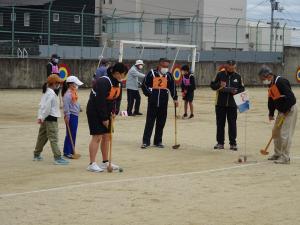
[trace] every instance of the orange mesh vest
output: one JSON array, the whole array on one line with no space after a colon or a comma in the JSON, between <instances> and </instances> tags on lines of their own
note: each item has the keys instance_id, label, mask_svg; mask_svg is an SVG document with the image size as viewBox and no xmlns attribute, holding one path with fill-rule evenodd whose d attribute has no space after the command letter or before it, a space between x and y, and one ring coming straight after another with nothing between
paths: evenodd
<instances>
[{"instance_id":1,"label":"orange mesh vest","mask_svg":"<svg viewBox=\"0 0 300 225\"><path fill-rule=\"evenodd\" d=\"M153 70L150 71L152 71L153 79L153 84L152 89L167 89L168 79L167 81L167 76L161 75L163 76L156 77L154 74Z\"/></svg>"},{"instance_id":2,"label":"orange mesh vest","mask_svg":"<svg viewBox=\"0 0 300 225\"><path fill-rule=\"evenodd\" d=\"M273 85L272 84L268 91L268 97L270 97L274 100L276 100L280 98L281 94L276 84L277 80L278 80L279 76L278 76L275 81Z\"/></svg>"},{"instance_id":3,"label":"orange mesh vest","mask_svg":"<svg viewBox=\"0 0 300 225\"><path fill-rule=\"evenodd\" d=\"M105 78L108 80L109 80L110 84L111 84L111 88L109 94L106 98L106 100L110 100L111 101L116 99L120 96L121 90L121 88L120 83L118 87L114 87L109 77L105 76L102 77Z\"/></svg>"}]
</instances>

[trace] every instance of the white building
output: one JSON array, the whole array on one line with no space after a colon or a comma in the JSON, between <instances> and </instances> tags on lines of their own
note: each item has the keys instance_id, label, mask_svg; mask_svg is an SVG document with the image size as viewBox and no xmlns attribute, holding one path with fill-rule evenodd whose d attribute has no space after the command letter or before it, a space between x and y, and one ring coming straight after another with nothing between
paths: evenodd
<instances>
[{"instance_id":1,"label":"white building","mask_svg":"<svg viewBox=\"0 0 300 225\"><path fill-rule=\"evenodd\" d=\"M102 35L103 39L114 40L122 39L177 43L196 44L203 50L222 49L235 49L236 47L240 50L248 50L248 43L246 39L246 16L247 0L232 0L228 1L220 0L153 0L149 1L143 0L96 0L96 15L100 15L101 9L106 16L103 20L103 30L105 31ZM96 22L96 34L100 34L99 28L100 26L100 17Z\"/></svg>"},{"instance_id":2,"label":"white building","mask_svg":"<svg viewBox=\"0 0 300 225\"><path fill-rule=\"evenodd\" d=\"M261 23L256 22L258 23L249 22L247 28L247 32L246 36L248 40L249 46L249 50L256 51L270 51L270 33L271 29L269 24ZM278 24L275 20L275 26L274 24L273 32L272 51L275 52L280 52L283 50L283 46L290 46L292 43L292 31L290 28L286 27L278 22Z\"/></svg>"}]
</instances>

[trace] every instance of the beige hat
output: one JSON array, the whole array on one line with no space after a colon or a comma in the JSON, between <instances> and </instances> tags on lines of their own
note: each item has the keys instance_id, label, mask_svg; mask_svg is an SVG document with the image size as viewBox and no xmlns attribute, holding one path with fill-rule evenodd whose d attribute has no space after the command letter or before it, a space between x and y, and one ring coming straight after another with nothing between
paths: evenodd
<instances>
[{"instance_id":1,"label":"beige hat","mask_svg":"<svg viewBox=\"0 0 300 225\"><path fill-rule=\"evenodd\" d=\"M143 60L137 60L135 64L136 65L144 65Z\"/></svg>"}]
</instances>

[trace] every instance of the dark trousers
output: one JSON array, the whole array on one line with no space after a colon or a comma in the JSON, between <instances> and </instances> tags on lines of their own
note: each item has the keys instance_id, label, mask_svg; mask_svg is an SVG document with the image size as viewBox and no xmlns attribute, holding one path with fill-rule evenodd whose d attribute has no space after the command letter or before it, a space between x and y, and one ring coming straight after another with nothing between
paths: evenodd
<instances>
[{"instance_id":1,"label":"dark trousers","mask_svg":"<svg viewBox=\"0 0 300 225\"><path fill-rule=\"evenodd\" d=\"M215 108L216 114L217 134L217 140L218 144L224 144L225 127L226 119L227 118L228 125L229 143L231 145L236 145L237 129L236 123L237 117L237 109L234 107L230 107L216 106Z\"/></svg>"},{"instance_id":2,"label":"dark trousers","mask_svg":"<svg viewBox=\"0 0 300 225\"><path fill-rule=\"evenodd\" d=\"M143 143L149 145L150 145L150 141L152 133L154 127L154 123L156 123L154 139L154 145L156 145L162 143L162 139L163 131L166 121L167 117L167 109L168 105L167 103L163 104L161 104L158 108L156 104L151 104L148 100L148 104L146 121L143 138Z\"/></svg>"},{"instance_id":3,"label":"dark trousers","mask_svg":"<svg viewBox=\"0 0 300 225\"><path fill-rule=\"evenodd\" d=\"M127 111L128 115L131 115L132 113L133 105L134 107L134 113L138 113L139 112L141 97L138 90L135 90L127 89L127 100L128 104L127 107Z\"/></svg>"}]
</instances>

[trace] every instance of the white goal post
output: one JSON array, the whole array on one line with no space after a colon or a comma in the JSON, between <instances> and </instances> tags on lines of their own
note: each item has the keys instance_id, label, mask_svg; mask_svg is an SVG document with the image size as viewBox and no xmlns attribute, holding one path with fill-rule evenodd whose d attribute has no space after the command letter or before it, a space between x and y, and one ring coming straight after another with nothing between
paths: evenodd
<instances>
[{"instance_id":1,"label":"white goal post","mask_svg":"<svg viewBox=\"0 0 300 225\"><path fill-rule=\"evenodd\" d=\"M119 59L119 63L123 61L124 49L124 45L135 45L148 46L152 46L167 47L180 48L191 49L192 51L192 57L191 64L192 62L191 68L191 72L194 73L195 69L195 65L197 53L197 46L195 45L186 45L182 44L166 43L148 42L137 41L121 40L120 41Z\"/></svg>"}]
</instances>

